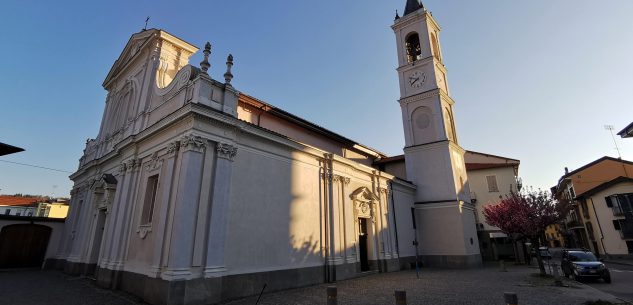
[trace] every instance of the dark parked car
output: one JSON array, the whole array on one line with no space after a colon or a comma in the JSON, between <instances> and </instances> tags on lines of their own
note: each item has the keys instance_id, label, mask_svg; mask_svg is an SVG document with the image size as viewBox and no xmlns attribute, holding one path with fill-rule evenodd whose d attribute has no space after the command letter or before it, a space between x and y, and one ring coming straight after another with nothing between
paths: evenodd
<instances>
[{"instance_id":1,"label":"dark parked car","mask_svg":"<svg viewBox=\"0 0 633 305\"><path fill-rule=\"evenodd\" d=\"M572 276L576 280L580 280L586 278L602 278L607 283L611 283L610 273L607 267L600 261L596 257L592 252L584 249L568 249L563 250L562 257L561 267L566 277Z\"/></svg>"},{"instance_id":2,"label":"dark parked car","mask_svg":"<svg viewBox=\"0 0 633 305\"><path fill-rule=\"evenodd\" d=\"M544 260L550 260L552 257L552 255L547 247L542 246L540 247L539 248L539 254L542 258Z\"/></svg>"}]
</instances>

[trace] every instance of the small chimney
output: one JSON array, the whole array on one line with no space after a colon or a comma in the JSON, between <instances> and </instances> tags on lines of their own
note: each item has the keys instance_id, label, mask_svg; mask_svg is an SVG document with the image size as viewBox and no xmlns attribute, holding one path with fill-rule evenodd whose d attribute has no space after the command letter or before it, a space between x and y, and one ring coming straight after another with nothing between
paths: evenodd
<instances>
[{"instance_id":1,"label":"small chimney","mask_svg":"<svg viewBox=\"0 0 633 305\"><path fill-rule=\"evenodd\" d=\"M564 168L565 172L565 175L569 174L569 172L568 167L566 167Z\"/></svg>"}]
</instances>

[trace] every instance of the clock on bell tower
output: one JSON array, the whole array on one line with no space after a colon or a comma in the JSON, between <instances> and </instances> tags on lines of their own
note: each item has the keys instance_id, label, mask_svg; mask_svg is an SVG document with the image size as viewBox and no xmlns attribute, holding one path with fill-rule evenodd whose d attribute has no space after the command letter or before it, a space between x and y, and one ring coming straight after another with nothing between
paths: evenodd
<instances>
[{"instance_id":1,"label":"clock on bell tower","mask_svg":"<svg viewBox=\"0 0 633 305\"><path fill-rule=\"evenodd\" d=\"M415 214L419 224L417 228L420 239L420 249L426 264L465 267L482 265L475 225L475 211L470 199L470 194L464 160L464 151L459 145L454 121L453 110L455 103L450 96L439 41L440 27L433 17L418 0L407 0L403 17L397 16L392 28L396 36L398 60L398 73L401 97L399 101L401 107L405 140L404 150L407 179L417 185L415 200Z\"/></svg>"}]
</instances>

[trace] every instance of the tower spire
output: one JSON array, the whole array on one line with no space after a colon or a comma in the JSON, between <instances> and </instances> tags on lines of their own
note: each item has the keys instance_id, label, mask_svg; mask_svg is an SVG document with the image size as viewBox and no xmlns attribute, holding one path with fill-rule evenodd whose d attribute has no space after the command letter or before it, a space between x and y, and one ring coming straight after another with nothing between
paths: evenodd
<instances>
[{"instance_id":1,"label":"tower spire","mask_svg":"<svg viewBox=\"0 0 633 305\"><path fill-rule=\"evenodd\" d=\"M407 0L406 7L405 5L405 10L403 16L409 15L408 14L416 11L419 9L424 8L424 7L420 0Z\"/></svg>"}]
</instances>

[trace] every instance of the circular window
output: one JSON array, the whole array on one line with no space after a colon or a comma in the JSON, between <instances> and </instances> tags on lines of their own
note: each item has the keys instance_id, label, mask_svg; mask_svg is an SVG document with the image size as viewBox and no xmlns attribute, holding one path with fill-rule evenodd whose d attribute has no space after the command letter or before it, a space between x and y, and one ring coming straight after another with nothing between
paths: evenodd
<instances>
[{"instance_id":1,"label":"circular window","mask_svg":"<svg viewBox=\"0 0 633 305\"><path fill-rule=\"evenodd\" d=\"M430 122L430 118L428 114L424 113L421 113L417 115L415 119L415 124L418 128L423 129L427 128L429 126Z\"/></svg>"}]
</instances>

